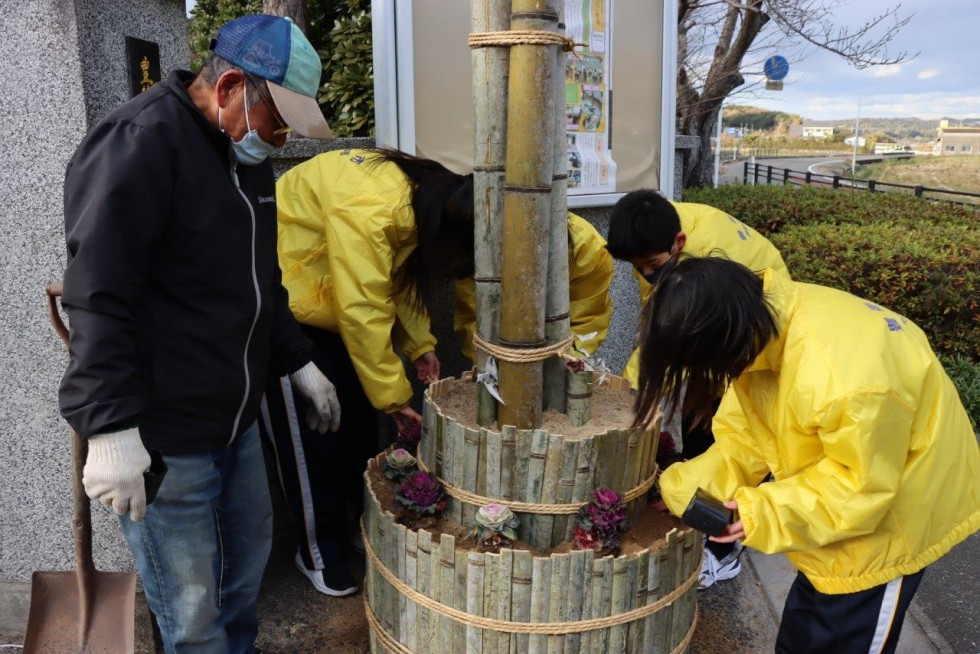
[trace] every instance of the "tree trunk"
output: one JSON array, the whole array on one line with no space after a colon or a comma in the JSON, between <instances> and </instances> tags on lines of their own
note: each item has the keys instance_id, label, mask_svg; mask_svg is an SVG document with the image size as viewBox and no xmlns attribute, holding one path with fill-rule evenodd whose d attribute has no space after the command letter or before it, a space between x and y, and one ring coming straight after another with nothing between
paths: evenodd
<instances>
[{"instance_id":1,"label":"tree trunk","mask_svg":"<svg viewBox=\"0 0 980 654\"><path fill-rule=\"evenodd\" d=\"M306 0L263 0L263 7L264 13L291 18L301 31L305 34L307 30L307 7Z\"/></svg>"}]
</instances>

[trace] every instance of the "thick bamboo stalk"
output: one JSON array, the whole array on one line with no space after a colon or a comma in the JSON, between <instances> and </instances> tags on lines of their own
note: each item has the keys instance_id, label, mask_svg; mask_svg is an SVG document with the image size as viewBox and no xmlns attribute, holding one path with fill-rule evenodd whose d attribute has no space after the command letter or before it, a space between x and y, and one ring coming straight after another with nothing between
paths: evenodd
<instances>
[{"instance_id":1,"label":"thick bamboo stalk","mask_svg":"<svg viewBox=\"0 0 980 654\"><path fill-rule=\"evenodd\" d=\"M585 552L580 550L571 552L569 559L567 586L561 599L565 606L564 619L568 621L577 621L582 619L583 599L583 590L588 579L585 564ZM562 649L554 650L559 654L571 654L581 651L581 634L566 634Z\"/></svg>"},{"instance_id":2,"label":"thick bamboo stalk","mask_svg":"<svg viewBox=\"0 0 980 654\"><path fill-rule=\"evenodd\" d=\"M531 615L531 600L533 565L531 553L523 550L514 552L513 557L512 591L512 620L520 622L529 622ZM528 651L529 643L529 634L515 634L512 635L510 652L524 654Z\"/></svg>"},{"instance_id":3,"label":"thick bamboo stalk","mask_svg":"<svg viewBox=\"0 0 980 654\"><path fill-rule=\"evenodd\" d=\"M430 402L426 402L423 407L422 438L418 448L417 457L424 462L430 470L437 471L440 469L437 465L436 456L441 439L439 436L439 423L441 422L435 406Z\"/></svg>"},{"instance_id":4,"label":"thick bamboo stalk","mask_svg":"<svg viewBox=\"0 0 980 654\"><path fill-rule=\"evenodd\" d=\"M388 581L382 581L381 586L383 590L381 606L380 621L386 631L390 634L397 634L397 611L397 594ZM398 541L396 537L392 538L396 530L393 515L386 513L383 522L383 531L380 550L380 557L383 564L390 568L391 560L391 553L393 548L392 540Z\"/></svg>"},{"instance_id":5,"label":"thick bamboo stalk","mask_svg":"<svg viewBox=\"0 0 980 654\"><path fill-rule=\"evenodd\" d=\"M594 474L593 481L593 486L597 488L610 486L611 470L613 464L614 448L613 440L614 436L613 431L611 430L595 435L593 438Z\"/></svg>"},{"instance_id":6,"label":"thick bamboo stalk","mask_svg":"<svg viewBox=\"0 0 980 654\"><path fill-rule=\"evenodd\" d=\"M553 155L556 45L516 45L511 47L508 95L508 118L502 249L502 292L500 318L500 342L514 348L540 347L545 341L545 288L548 261L544 254L550 222ZM540 426L542 411L542 363L499 361L500 391L504 404L498 408L498 423L530 428ZM512 30L531 29L554 31L558 16L541 12L540 0L513 0Z\"/></svg>"},{"instance_id":7,"label":"thick bamboo stalk","mask_svg":"<svg viewBox=\"0 0 980 654\"><path fill-rule=\"evenodd\" d=\"M629 557L616 557L614 561L613 570L612 611L613 615L624 613L630 609L633 595L633 581L630 577L630 562L633 561L635 573L635 558ZM628 626L624 624L611 627L609 631L609 637L608 652L625 652L627 646Z\"/></svg>"},{"instance_id":8,"label":"thick bamboo stalk","mask_svg":"<svg viewBox=\"0 0 980 654\"><path fill-rule=\"evenodd\" d=\"M453 440L453 476L447 480L455 486L463 485L466 472L465 462L467 454L467 447L465 441L465 427L454 421L449 421L447 425L447 436ZM448 501L451 516L459 523L463 525L463 503L451 498Z\"/></svg>"},{"instance_id":9,"label":"thick bamboo stalk","mask_svg":"<svg viewBox=\"0 0 980 654\"><path fill-rule=\"evenodd\" d=\"M679 551L677 545L677 530L673 530L667 534L665 546L660 550L660 564L659 568L660 582L658 589L658 598L669 593L674 586L674 581L676 570L676 555ZM657 614L662 617L658 625L658 632L660 644L660 650L666 654L673 649L672 636L672 610L665 609Z\"/></svg>"},{"instance_id":10,"label":"thick bamboo stalk","mask_svg":"<svg viewBox=\"0 0 980 654\"><path fill-rule=\"evenodd\" d=\"M592 389L593 371L571 372L566 369L567 385L566 393L567 403L567 415L570 422L576 426L583 426L591 419Z\"/></svg>"},{"instance_id":11,"label":"thick bamboo stalk","mask_svg":"<svg viewBox=\"0 0 980 654\"><path fill-rule=\"evenodd\" d=\"M501 279L501 239L507 118L507 96L509 69L509 49L505 47L472 48L474 116L475 284L477 319L477 332L486 342L497 342ZM471 6L471 32L506 31L510 26L510 0L473 0ZM482 385L478 390L477 420L480 425L489 426L496 420L496 402ZM477 370L485 371L488 354L477 350Z\"/></svg>"},{"instance_id":12,"label":"thick bamboo stalk","mask_svg":"<svg viewBox=\"0 0 980 654\"><path fill-rule=\"evenodd\" d=\"M442 452L442 464L440 468L429 468L436 472L444 480L452 483L456 475L456 471L454 466L455 454L455 441L453 428L445 418L440 416L439 420L440 426L440 431L443 435Z\"/></svg>"},{"instance_id":13,"label":"thick bamboo stalk","mask_svg":"<svg viewBox=\"0 0 980 654\"><path fill-rule=\"evenodd\" d=\"M501 459L500 482L500 498L514 500L514 482L517 452L517 430L511 426L505 426L501 432Z\"/></svg>"},{"instance_id":14,"label":"thick bamboo stalk","mask_svg":"<svg viewBox=\"0 0 980 654\"><path fill-rule=\"evenodd\" d=\"M417 585L416 590L425 595L432 595L431 565L432 541L430 532L423 530L418 530L417 557ZM438 654L432 647L432 628L437 618L430 610L420 606L417 610L417 654Z\"/></svg>"},{"instance_id":15,"label":"thick bamboo stalk","mask_svg":"<svg viewBox=\"0 0 980 654\"><path fill-rule=\"evenodd\" d=\"M622 493L626 489L623 484L623 475L625 467L624 457L626 452L626 443L628 432L621 430L615 430L610 432L613 448L610 455L609 486Z\"/></svg>"},{"instance_id":16,"label":"thick bamboo stalk","mask_svg":"<svg viewBox=\"0 0 980 654\"><path fill-rule=\"evenodd\" d=\"M560 342L570 335L569 300L569 264L567 210L567 156L565 98L565 51L561 48L556 48L556 57L554 81L555 100L553 152L554 161L553 165L549 241L545 335L548 344ZM559 358L553 358L545 362L544 375L544 407L566 412L565 388L567 384L564 364ZM564 0L545 3L549 10L554 11L559 19L555 30L564 35Z\"/></svg>"}]
</instances>

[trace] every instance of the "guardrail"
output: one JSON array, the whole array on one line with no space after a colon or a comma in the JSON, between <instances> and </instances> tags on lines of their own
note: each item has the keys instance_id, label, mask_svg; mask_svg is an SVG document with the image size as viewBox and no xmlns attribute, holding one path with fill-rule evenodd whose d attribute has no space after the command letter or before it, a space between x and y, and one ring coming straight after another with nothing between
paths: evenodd
<instances>
[{"instance_id":1,"label":"guardrail","mask_svg":"<svg viewBox=\"0 0 980 654\"><path fill-rule=\"evenodd\" d=\"M839 175L832 175L794 170L755 163L744 162L743 183L756 185L761 184L777 184L799 186L809 186L838 189L842 188L872 192L896 192L926 199L976 207L980 212L980 193L975 193L927 187L920 185L907 185L875 180L857 180Z\"/></svg>"}]
</instances>

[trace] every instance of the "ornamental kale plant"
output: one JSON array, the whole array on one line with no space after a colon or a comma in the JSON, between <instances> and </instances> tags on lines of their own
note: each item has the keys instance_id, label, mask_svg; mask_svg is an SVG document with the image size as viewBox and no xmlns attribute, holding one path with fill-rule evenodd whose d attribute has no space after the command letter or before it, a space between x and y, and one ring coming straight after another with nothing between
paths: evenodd
<instances>
[{"instance_id":1,"label":"ornamental kale plant","mask_svg":"<svg viewBox=\"0 0 980 654\"><path fill-rule=\"evenodd\" d=\"M396 488L395 493L396 500L412 512L421 515L436 515L446 508L444 487L432 473L421 471L415 471L405 477L400 485Z\"/></svg>"},{"instance_id":2,"label":"ornamental kale plant","mask_svg":"<svg viewBox=\"0 0 980 654\"><path fill-rule=\"evenodd\" d=\"M398 448L388 453L383 464L384 474L390 480L400 480L415 470L417 466L417 460L411 453L404 449Z\"/></svg>"},{"instance_id":3,"label":"ornamental kale plant","mask_svg":"<svg viewBox=\"0 0 980 654\"><path fill-rule=\"evenodd\" d=\"M615 553L619 551L622 536L625 531L626 510L618 493L610 488L601 488L595 490L592 500L578 512L573 537L573 544L576 549L591 549L607 553Z\"/></svg>"},{"instance_id":4,"label":"ornamental kale plant","mask_svg":"<svg viewBox=\"0 0 980 654\"><path fill-rule=\"evenodd\" d=\"M422 428L421 424L416 422L412 422L399 432L396 445L412 454L416 453L421 438Z\"/></svg>"},{"instance_id":5,"label":"ornamental kale plant","mask_svg":"<svg viewBox=\"0 0 980 654\"><path fill-rule=\"evenodd\" d=\"M511 541L517 538L515 530L519 524L519 519L508 507L497 503L490 503L480 508L475 516L477 536L479 540L498 534Z\"/></svg>"}]
</instances>

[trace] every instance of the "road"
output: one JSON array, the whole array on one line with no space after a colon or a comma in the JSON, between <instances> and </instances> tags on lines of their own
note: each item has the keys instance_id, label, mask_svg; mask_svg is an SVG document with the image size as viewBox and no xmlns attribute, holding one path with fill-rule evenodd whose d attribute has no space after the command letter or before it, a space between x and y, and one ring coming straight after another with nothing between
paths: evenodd
<instances>
[{"instance_id":1,"label":"road","mask_svg":"<svg viewBox=\"0 0 980 654\"><path fill-rule=\"evenodd\" d=\"M842 165L849 166L850 158L839 157L815 157L760 159L756 162L760 167L773 166L774 172L774 180L782 178L782 169L788 169L804 174L808 171L816 173L822 166ZM745 161L740 161L723 162L719 180L721 185L742 183ZM858 157L858 162L867 159L880 159L880 156L866 155ZM776 176L776 169L779 169L779 177ZM748 183L752 183L751 175Z\"/></svg>"}]
</instances>

